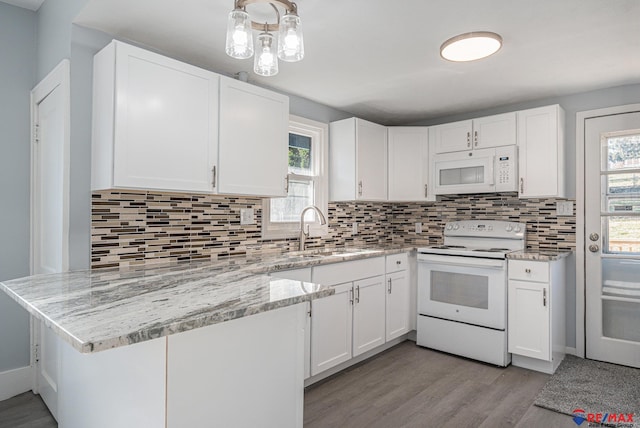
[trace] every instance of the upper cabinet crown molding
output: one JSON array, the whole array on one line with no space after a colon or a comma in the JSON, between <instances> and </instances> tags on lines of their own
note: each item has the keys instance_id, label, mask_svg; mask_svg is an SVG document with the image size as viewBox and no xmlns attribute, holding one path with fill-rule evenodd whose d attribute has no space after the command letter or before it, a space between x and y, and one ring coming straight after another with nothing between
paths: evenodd
<instances>
[{"instance_id":1,"label":"upper cabinet crown molding","mask_svg":"<svg viewBox=\"0 0 640 428\"><path fill-rule=\"evenodd\" d=\"M120 188L148 189L200 193L222 193L258 196L286 196L286 190L289 102L286 96L183 63L118 41L113 41L94 57L94 83L92 153L92 190Z\"/></svg>"},{"instance_id":2,"label":"upper cabinet crown molding","mask_svg":"<svg viewBox=\"0 0 640 428\"><path fill-rule=\"evenodd\" d=\"M430 129L430 139L433 143L435 153L444 153L504 146L516 144L516 112L510 112L502 114L433 126Z\"/></svg>"}]
</instances>

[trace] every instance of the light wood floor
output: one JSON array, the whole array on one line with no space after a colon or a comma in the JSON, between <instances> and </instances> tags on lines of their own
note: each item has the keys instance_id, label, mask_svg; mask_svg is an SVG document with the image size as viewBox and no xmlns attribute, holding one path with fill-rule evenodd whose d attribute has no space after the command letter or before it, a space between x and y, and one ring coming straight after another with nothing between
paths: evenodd
<instances>
[{"instance_id":1,"label":"light wood floor","mask_svg":"<svg viewBox=\"0 0 640 428\"><path fill-rule=\"evenodd\" d=\"M344 428L373 427L388 428L411 427L452 427L469 428L473 427L492 428L502 427L533 428L551 428L576 427L570 417L533 406L533 401L549 376L511 366L504 369L418 347L413 342L407 341L375 357L308 388L305 393L305 428ZM40 398L29 392L0 403L0 428L56 428L57 425Z\"/></svg>"},{"instance_id":2,"label":"light wood floor","mask_svg":"<svg viewBox=\"0 0 640 428\"><path fill-rule=\"evenodd\" d=\"M533 406L533 401L548 379L548 375L510 366L504 369L415 346L414 342L407 341L355 367L351 368L307 389L304 408L305 428L352 427L376 427L385 428L408 427L515 427L522 428L535 427L548 428L577 427L570 417Z\"/></svg>"}]
</instances>

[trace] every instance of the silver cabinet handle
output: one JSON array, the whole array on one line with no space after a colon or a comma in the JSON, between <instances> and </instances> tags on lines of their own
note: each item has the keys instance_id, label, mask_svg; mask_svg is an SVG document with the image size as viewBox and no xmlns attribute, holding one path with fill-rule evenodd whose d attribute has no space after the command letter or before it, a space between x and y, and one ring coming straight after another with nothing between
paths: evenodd
<instances>
[{"instance_id":1,"label":"silver cabinet handle","mask_svg":"<svg viewBox=\"0 0 640 428\"><path fill-rule=\"evenodd\" d=\"M471 143L470 139L471 137L471 133L469 132L467 132L467 147L471 147Z\"/></svg>"},{"instance_id":2,"label":"silver cabinet handle","mask_svg":"<svg viewBox=\"0 0 640 428\"><path fill-rule=\"evenodd\" d=\"M478 132L476 131L474 131L474 144L477 148L478 144Z\"/></svg>"},{"instance_id":3,"label":"silver cabinet handle","mask_svg":"<svg viewBox=\"0 0 640 428\"><path fill-rule=\"evenodd\" d=\"M358 286L356 286L356 292L355 303L360 303L360 287Z\"/></svg>"},{"instance_id":4,"label":"silver cabinet handle","mask_svg":"<svg viewBox=\"0 0 640 428\"><path fill-rule=\"evenodd\" d=\"M424 186L425 196L425 198L428 197L428 186L426 183Z\"/></svg>"},{"instance_id":5,"label":"silver cabinet handle","mask_svg":"<svg viewBox=\"0 0 640 428\"><path fill-rule=\"evenodd\" d=\"M545 287L543 290L543 306L546 307L547 305L547 291Z\"/></svg>"},{"instance_id":6,"label":"silver cabinet handle","mask_svg":"<svg viewBox=\"0 0 640 428\"><path fill-rule=\"evenodd\" d=\"M520 178L520 193L524 193L524 178Z\"/></svg>"},{"instance_id":7,"label":"silver cabinet handle","mask_svg":"<svg viewBox=\"0 0 640 428\"><path fill-rule=\"evenodd\" d=\"M212 168L212 188L216 189L216 167L215 164Z\"/></svg>"},{"instance_id":8,"label":"silver cabinet handle","mask_svg":"<svg viewBox=\"0 0 640 428\"><path fill-rule=\"evenodd\" d=\"M361 179L358 184L358 195L361 196L362 196L363 188L363 183Z\"/></svg>"},{"instance_id":9,"label":"silver cabinet handle","mask_svg":"<svg viewBox=\"0 0 640 428\"><path fill-rule=\"evenodd\" d=\"M391 294L392 292L392 280L390 277L388 280L388 294Z\"/></svg>"},{"instance_id":10,"label":"silver cabinet handle","mask_svg":"<svg viewBox=\"0 0 640 428\"><path fill-rule=\"evenodd\" d=\"M350 304L353 305L354 303L354 293L353 288L350 290L349 291L350 298L349 301L350 299Z\"/></svg>"}]
</instances>

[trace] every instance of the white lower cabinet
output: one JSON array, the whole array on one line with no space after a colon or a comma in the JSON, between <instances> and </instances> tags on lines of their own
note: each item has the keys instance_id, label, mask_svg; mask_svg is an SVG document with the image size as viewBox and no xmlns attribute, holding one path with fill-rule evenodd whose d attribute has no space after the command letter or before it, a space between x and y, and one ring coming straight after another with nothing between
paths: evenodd
<instances>
[{"instance_id":1,"label":"white lower cabinet","mask_svg":"<svg viewBox=\"0 0 640 428\"><path fill-rule=\"evenodd\" d=\"M353 286L354 290L353 321L353 358L387 342L386 341L385 328L385 279L383 275L354 282Z\"/></svg>"},{"instance_id":2,"label":"white lower cabinet","mask_svg":"<svg viewBox=\"0 0 640 428\"><path fill-rule=\"evenodd\" d=\"M314 300L312 304L311 327L311 372L312 376L346 361L352 358L352 329L353 297L352 282L335 286L335 294L325 298Z\"/></svg>"},{"instance_id":3,"label":"white lower cabinet","mask_svg":"<svg viewBox=\"0 0 640 428\"><path fill-rule=\"evenodd\" d=\"M508 352L512 353L512 365L519 366L552 374L565 356L565 289L564 285L565 259L549 261L508 260L509 277L508 284Z\"/></svg>"},{"instance_id":4,"label":"white lower cabinet","mask_svg":"<svg viewBox=\"0 0 640 428\"><path fill-rule=\"evenodd\" d=\"M376 348L409 332L411 328L410 320L411 306L410 286L408 266L408 253L319 266L312 269L312 282L327 285L334 285L335 295L312 301L311 320L311 376L317 375L328 369L337 366Z\"/></svg>"},{"instance_id":5,"label":"white lower cabinet","mask_svg":"<svg viewBox=\"0 0 640 428\"><path fill-rule=\"evenodd\" d=\"M405 270L386 275L386 340L389 341L410 332L410 285L408 272Z\"/></svg>"}]
</instances>

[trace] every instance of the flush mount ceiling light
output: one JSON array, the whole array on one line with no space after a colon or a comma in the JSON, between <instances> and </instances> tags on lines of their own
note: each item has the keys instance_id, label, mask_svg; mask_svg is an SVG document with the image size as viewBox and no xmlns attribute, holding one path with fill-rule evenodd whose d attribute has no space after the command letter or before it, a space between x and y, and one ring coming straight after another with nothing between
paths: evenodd
<instances>
[{"instance_id":1,"label":"flush mount ceiling light","mask_svg":"<svg viewBox=\"0 0 640 428\"><path fill-rule=\"evenodd\" d=\"M440 53L443 58L450 61L459 62L478 60L489 56L497 52L502 47L502 39L500 35L492 32L469 32L451 38L444 42L440 49Z\"/></svg>"},{"instance_id":2,"label":"flush mount ceiling light","mask_svg":"<svg viewBox=\"0 0 640 428\"><path fill-rule=\"evenodd\" d=\"M304 45L300 19L297 13L297 5L287 0L235 0L234 9L228 16L226 43L226 53L233 58L242 59L250 58L254 53L253 30L261 31L256 40L254 67L254 73L264 76L272 76L278 73L278 59L289 62L300 61L304 56ZM275 12L276 18L276 23L259 23L252 20L246 10L246 6L255 3L269 3ZM284 9L284 15L282 16L279 8ZM277 33L277 42L275 36L271 33Z\"/></svg>"}]
</instances>

